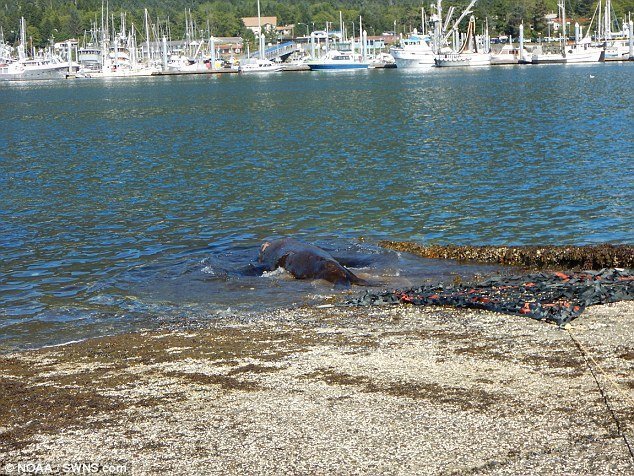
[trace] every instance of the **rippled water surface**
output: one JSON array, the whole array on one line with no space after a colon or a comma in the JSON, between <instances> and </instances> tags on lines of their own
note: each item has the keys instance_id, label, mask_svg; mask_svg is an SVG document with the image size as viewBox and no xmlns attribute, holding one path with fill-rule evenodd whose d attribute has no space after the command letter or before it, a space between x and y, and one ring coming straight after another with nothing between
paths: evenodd
<instances>
[{"instance_id":1,"label":"rippled water surface","mask_svg":"<svg viewBox=\"0 0 634 476\"><path fill-rule=\"evenodd\" d=\"M0 85L0 348L37 345L138 328L159 320L215 316L231 310L314 302L334 291L322 283L294 282L283 276L242 276L237 270L256 258L259 245L266 238L289 235L322 245L338 257L361 257L364 264L357 271L389 286L471 272L469 267L420 260L379 250L374 243L384 238L434 243L481 244L575 244L634 241L633 180L634 117L632 110L633 63L574 67L550 66L416 72L394 70L329 73L287 73L262 76L143 78L106 82L81 80Z\"/></svg>"}]
</instances>

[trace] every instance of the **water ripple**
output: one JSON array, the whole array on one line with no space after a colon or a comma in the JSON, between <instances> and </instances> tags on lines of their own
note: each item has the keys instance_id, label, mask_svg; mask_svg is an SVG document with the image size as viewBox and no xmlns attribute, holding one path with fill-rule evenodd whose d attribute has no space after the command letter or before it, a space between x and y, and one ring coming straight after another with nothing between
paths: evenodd
<instances>
[{"instance_id":1,"label":"water ripple","mask_svg":"<svg viewBox=\"0 0 634 476\"><path fill-rule=\"evenodd\" d=\"M111 329L119 320L152 319L158 314L183 315L202 302L201 313L213 302L228 305L255 283L210 284L199 272L209 254L240 250L250 257L264 238L291 233L312 241L351 240L359 236L464 244L554 244L634 241L632 196L634 191L632 107L629 101L633 64L580 67L507 68L473 71L371 71L337 75L286 74L263 77L155 78L105 82L77 81L0 85L0 312L0 327L9 335L25 335L25 329L71 329L69 321L92 315L80 328ZM189 273L176 276L179 292L159 284L183 261Z\"/></svg>"}]
</instances>

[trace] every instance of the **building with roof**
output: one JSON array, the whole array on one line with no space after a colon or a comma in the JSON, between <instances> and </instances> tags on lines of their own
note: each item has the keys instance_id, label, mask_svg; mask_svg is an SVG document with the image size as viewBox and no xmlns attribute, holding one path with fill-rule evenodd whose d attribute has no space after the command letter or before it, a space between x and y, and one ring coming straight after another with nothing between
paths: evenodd
<instances>
[{"instance_id":1,"label":"building with roof","mask_svg":"<svg viewBox=\"0 0 634 476\"><path fill-rule=\"evenodd\" d=\"M259 21L257 17L243 17L242 20L246 28L250 30L257 36L261 33L260 28L260 24L264 32L274 31L277 27L277 16L262 16Z\"/></svg>"}]
</instances>

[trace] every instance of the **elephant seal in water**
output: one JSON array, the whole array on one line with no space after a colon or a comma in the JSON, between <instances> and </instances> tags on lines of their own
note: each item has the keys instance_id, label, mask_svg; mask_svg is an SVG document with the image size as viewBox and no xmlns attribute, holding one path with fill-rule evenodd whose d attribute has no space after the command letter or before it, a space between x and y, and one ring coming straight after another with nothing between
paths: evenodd
<instances>
[{"instance_id":1,"label":"elephant seal in water","mask_svg":"<svg viewBox=\"0 0 634 476\"><path fill-rule=\"evenodd\" d=\"M367 285L366 281L358 277L340 264L326 251L315 246L290 238L284 238L265 243L260 247L259 260L267 270L271 271L281 267L297 279L323 279L338 285L348 285L352 284Z\"/></svg>"}]
</instances>

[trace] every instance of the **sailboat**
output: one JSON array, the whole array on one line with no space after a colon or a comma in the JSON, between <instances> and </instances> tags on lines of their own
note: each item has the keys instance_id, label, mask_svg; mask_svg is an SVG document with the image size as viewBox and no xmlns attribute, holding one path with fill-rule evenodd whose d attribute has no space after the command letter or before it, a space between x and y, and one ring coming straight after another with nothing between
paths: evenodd
<instances>
[{"instance_id":1,"label":"sailboat","mask_svg":"<svg viewBox=\"0 0 634 476\"><path fill-rule=\"evenodd\" d=\"M368 59L367 32L363 30L363 24L360 16L359 23L361 53L355 52L355 41L354 34L350 41L350 51L342 51L338 49L329 49L323 57L307 62L307 64L311 70L329 71L338 70L345 70L368 69L371 63ZM328 41L329 32L326 29L326 41Z\"/></svg>"},{"instance_id":2,"label":"sailboat","mask_svg":"<svg viewBox=\"0 0 634 476\"><path fill-rule=\"evenodd\" d=\"M538 64L559 63L568 64L594 62L599 62L602 52L602 48L593 44L589 35L590 27L588 27L586 36L581 39L581 29L578 23L575 26L575 43L572 45L567 45L565 0L560 0L558 6L562 25L559 51L549 52L545 52L538 50L532 55L532 64Z\"/></svg>"},{"instance_id":3,"label":"sailboat","mask_svg":"<svg viewBox=\"0 0 634 476\"><path fill-rule=\"evenodd\" d=\"M260 5L260 0L257 1L258 23L259 30L258 34L259 44L259 58L247 58L240 62L239 71L242 73L264 73L281 71L283 68L282 64L271 61L265 57L265 36L262 31Z\"/></svg>"},{"instance_id":4,"label":"sailboat","mask_svg":"<svg viewBox=\"0 0 634 476\"><path fill-rule=\"evenodd\" d=\"M80 50L80 60L82 67L77 76L85 78L114 78L148 76L158 74L161 70L150 62L144 63L139 61L137 42L134 23L128 32L126 25L126 14L121 12L120 23L120 31L115 30L114 17L112 19L112 31L109 27L107 4L105 16L103 10L104 5L102 1L102 25L98 34L95 24L92 36L95 41L90 43ZM101 44L97 45L97 36L101 36Z\"/></svg>"},{"instance_id":5,"label":"sailboat","mask_svg":"<svg viewBox=\"0 0 634 476\"><path fill-rule=\"evenodd\" d=\"M602 19L601 16L602 2L599 0L595 14L596 17L598 13L597 28L597 39L603 39L605 46L602 61L613 61L634 60L634 51L633 34L634 26L631 19L627 21L624 19L619 31L613 31L613 22L614 12L611 5L611 0L606 0ZM619 28L618 21L616 21L616 27Z\"/></svg>"}]
</instances>

